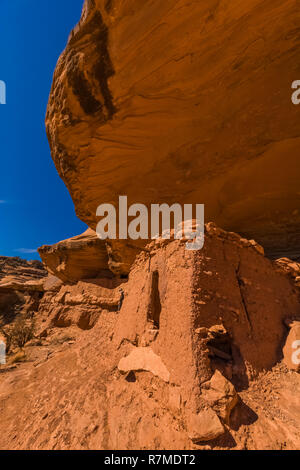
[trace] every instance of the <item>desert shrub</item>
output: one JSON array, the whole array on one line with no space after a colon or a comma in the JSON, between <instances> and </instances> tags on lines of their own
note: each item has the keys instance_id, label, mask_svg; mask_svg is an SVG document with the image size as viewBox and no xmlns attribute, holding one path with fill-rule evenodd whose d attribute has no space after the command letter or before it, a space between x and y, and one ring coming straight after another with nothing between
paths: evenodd
<instances>
[{"instance_id":1,"label":"desert shrub","mask_svg":"<svg viewBox=\"0 0 300 470\"><path fill-rule=\"evenodd\" d=\"M26 343L31 340L34 336L34 331L35 327L34 320L30 319L30 321L23 316L19 316L14 323L10 325L5 327L0 325L0 332L4 335L6 343L6 348L7 354L14 345L22 349Z\"/></svg>"},{"instance_id":2,"label":"desert shrub","mask_svg":"<svg viewBox=\"0 0 300 470\"><path fill-rule=\"evenodd\" d=\"M12 326L10 330L10 334L12 335L12 343L20 348L24 347L24 345L34 337L34 330L35 326L33 320L27 320L23 317L19 317L16 321Z\"/></svg>"}]
</instances>

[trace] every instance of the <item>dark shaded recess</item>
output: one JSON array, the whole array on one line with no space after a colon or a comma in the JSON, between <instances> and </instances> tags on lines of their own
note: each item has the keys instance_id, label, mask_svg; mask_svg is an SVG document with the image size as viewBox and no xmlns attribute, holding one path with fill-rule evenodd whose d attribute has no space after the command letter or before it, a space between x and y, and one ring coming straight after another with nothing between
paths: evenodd
<instances>
[{"instance_id":1,"label":"dark shaded recess","mask_svg":"<svg viewBox=\"0 0 300 470\"><path fill-rule=\"evenodd\" d=\"M233 449L237 446L237 442L235 440L233 436L228 428L226 428L224 434L215 439L209 441L209 445L211 449L212 450L216 448L222 448ZM199 444L205 445L208 442L203 442L199 441L198 445Z\"/></svg>"},{"instance_id":2,"label":"dark shaded recess","mask_svg":"<svg viewBox=\"0 0 300 470\"><path fill-rule=\"evenodd\" d=\"M110 12L112 8L113 0L106 0L105 5L105 7L104 7L107 13L109 13Z\"/></svg>"},{"instance_id":3,"label":"dark shaded recess","mask_svg":"<svg viewBox=\"0 0 300 470\"><path fill-rule=\"evenodd\" d=\"M93 36L93 41L96 46L96 50L98 54L98 59L92 70L93 76L99 85L104 104L94 97L90 84L83 72L79 70L78 63L76 64L77 59L74 57L75 64L68 73L68 77L69 83L73 90L73 92L77 97L82 108L86 114L91 115L101 112L103 116L103 120L106 121L112 118L116 111L116 109L113 103L113 98L108 86L108 80L115 72L110 57L108 49L108 29L103 20L101 13L97 11L90 22L83 26L81 30L69 41L70 45L88 33Z\"/></svg>"},{"instance_id":4,"label":"dark shaded recess","mask_svg":"<svg viewBox=\"0 0 300 470\"><path fill-rule=\"evenodd\" d=\"M84 330L88 330L92 329L95 324L96 320L96 318L92 318L94 317L88 312L83 312L83 313L80 317L77 325L80 329Z\"/></svg>"},{"instance_id":5,"label":"dark shaded recess","mask_svg":"<svg viewBox=\"0 0 300 470\"><path fill-rule=\"evenodd\" d=\"M231 340L227 332L226 334L219 334L212 338L207 342L208 349L210 350L210 354L212 357L216 356L221 359L228 361L232 360L232 351Z\"/></svg>"},{"instance_id":6,"label":"dark shaded recess","mask_svg":"<svg viewBox=\"0 0 300 470\"><path fill-rule=\"evenodd\" d=\"M223 369L224 365L230 363L234 368L233 374L230 380L233 384L238 392L247 389L249 385L245 363L238 347L233 343L229 333L218 333L206 343L209 350L209 355L213 369L220 370L224 375Z\"/></svg>"},{"instance_id":7,"label":"dark shaded recess","mask_svg":"<svg viewBox=\"0 0 300 470\"><path fill-rule=\"evenodd\" d=\"M103 303L101 307L102 307L103 310L107 310L109 312L118 312L119 308L118 310L118 306L117 304L113 305L115 304L109 304L109 303L107 304Z\"/></svg>"},{"instance_id":8,"label":"dark shaded recess","mask_svg":"<svg viewBox=\"0 0 300 470\"><path fill-rule=\"evenodd\" d=\"M257 421L258 417L258 416L255 411L242 401L242 400L239 396L239 401L237 405L233 410L230 416L230 428L235 431L239 430L241 426L248 426L253 424Z\"/></svg>"},{"instance_id":9,"label":"dark shaded recess","mask_svg":"<svg viewBox=\"0 0 300 470\"><path fill-rule=\"evenodd\" d=\"M132 383L136 382L136 376L134 372L132 371L130 371L126 377L125 380L128 382Z\"/></svg>"},{"instance_id":10,"label":"dark shaded recess","mask_svg":"<svg viewBox=\"0 0 300 470\"><path fill-rule=\"evenodd\" d=\"M68 76L69 82L73 90L73 92L78 98L81 106L85 113L89 115L92 115L102 110L102 105L93 95L90 89L89 83L82 72L77 70L71 72Z\"/></svg>"},{"instance_id":11,"label":"dark shaded recess","mask_svg":"<svg viewBox=\"0 0 300 470\"><path fill-rule=\"evenodd\" d=\"M159 275L158 271L154 271L152 274L151 285L150 302L148 311L147 320L152 323L155 328L159 329L160 325L161 303L160 299L159 286Z\"/></svg>"},{"instance_id":12,"label":"dark shaded recess","mask_svg":"<svg viewBox=\"0 0 300 470\"><path fill-rule=\"evenodd\" d=\"M115 73L108 49L108 30L99 11L95 16L101 25L101 26L97 35L97 42L99 53L99 61L95 66L93 72L95 73L95 77L98 81L100 86L101 92L104 99L104 103L108 113L108 119L112 118L116 111L116 109L113 103L113 98L108 86L108 79L115 74Z\"/></svg>"},{"instance_id":13,"label":"dark shaded recess","mask_svg":"<svg viewBox=\"0 0 300 470\"><path fill-rule=\"evenodd\" d=\"M8 291L0 289L0 323L5 325L10 323L14 321L15 317L20 313L23 307L25 302L23 296L14 291Z\"/></svg>"},{"instance_id":14,"label":"dark shaded recess","mask_svg":"<svg viewBox=\"0 0 300 470\"><path fill-rule=\"evenodd\" d=\"M249 387L249 380L248 378L246 365L244 360L238 347L234 344L232 344L232 348L233 362L234 368L233 375L231 380L237 391L238 392L245 390Z\"/></svg>"}]
</instances>

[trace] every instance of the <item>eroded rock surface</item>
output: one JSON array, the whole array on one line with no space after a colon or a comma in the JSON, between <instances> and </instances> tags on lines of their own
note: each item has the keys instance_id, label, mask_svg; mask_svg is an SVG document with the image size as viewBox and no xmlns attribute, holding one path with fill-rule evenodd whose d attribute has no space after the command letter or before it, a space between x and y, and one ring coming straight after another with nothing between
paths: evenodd
<instances>
[{"instance_id":1,"label":"eroded rock surface","mask_svg":"<svg viewBox=\"0 0 300 470\"><path fill-rule=\"evenodd\" d=\"M200 442L204 442L213 440L223 435L224 433L224 428L217 415L211 408L206 409L200 412L201 413L191 415L188 422L188 430L190 439L195 443Z\"/></svg>"},{"instance_id":2,"label":"eroded rock surface","mask_svg":"<svg viewBox=\"0 0 300 470\"><path fill-rule=\"evenodd\" d=\"M27 261L17 257L0 257L0 284L2 287L10 284L15 285L26 286L28 282L38 282L43 279L44 279L47 274L43 267L42 263L38 261Z\"/></svg>"},{"instance_id":3,"label":"eroded rock surface","mask_svg":"<svg viewBox=\"0 0 300 470\"><path fill-rule=\"evenodd\" d=\"M26 312L37 311L40 299L43 294L44 288L44 284L47 274L41 262L37 261L29 261L23 260L17 257L0 257L0 313L1 321L5 323L13 320L16 315L22 311Z\"/></svg>"},{"instance_id":4,"label":"eroded rock surface","mask_svg":"<svg viewBox=\"0 0 300 470\"><path fill-rule=\"evenodd\" d=\"M118 369L119 369L121 373L127 373L133 371L145 371L150 372L154 375L158 377L166 382L169 382L170 374L166 367L163 363L160 357L154 353L150 347L141 347L137 348L133 348L129 355L121 359L118 365Z\"/></svg>"},{"instance_id":5,"label":"eroded rock surface","mask_svg":"<svg viewBox=\"0 0 300 470\"><path fill-rule=\"evenodd\" d=\"M300 319L299 210L299 148L298 109L291 104L291 84L298 76L300 7L295 0L224 0L154 0L141 4L140 0L85 0L81 21L71 34L67 46L57 64L46 117L47 132L55 165L71 193L78 216L91 228L83 234L50 247L39 249L50 276L35 264L23 266L21 277L7 268L0 281L0 311L11 305L11 314L28 313L36 322L35 337L23 348L22 363L0 367L0 449L300 449L300 375L290 363ZM205 203L206 220L213 220L232 232L228 232L208 223L203 251L186 251L184 241L156 240L147 245L122 241L101 242L95 235L97 206L102 203L116 203L122 194L128 195L128 203ZM265 252L281 259L274 262L264 256Z\"/></svg>"},{"instance_id":6,"label":"eroded rock surface","mask_svg":"<svg viewBox=\"0 0 300 470\"><path fill-rule=\"evenodd\" d=\"M102 277L109 274L107 253L104 242L98 238L96 234L92 229L89 229L82 234L60 242L54 245L46 245L39 248L39 253L46 267L50 273L65 282L74 283L82 279L89 279Z\"/></svg>"},{"instance_id":7,"label":"eroded rock surface","mask_svg":"<svg viewBox=\"0 0 300 470\"><path fill-rule=\"evenodd\" d=\"M300 246L299 176L299 110L291 102L291 85L298 75L297 57L300 52L297 25L300 19L299 2L288 0L267 1L263 0L243 1L155 0L141 4L140 0L94 0L85 2L81 21L71 34L67 47L59 59L54 76L46 120L48 135L54 161L73 198L78 216L94 230L96 225L96 207L102 203L117 203L119 195L128 194L129 203L205 203L207 220L213 220L226 229L233 230L255 239L273 256L299 256Z\"/></svg>"},{"instance_id":8,"label":"eroded rock surface","mask_svg":"<svg viewBox=\"0 0 300 470\"><path fill-rule=\"evenodd\" d=\"M238 403L238 395L232 383L223 376L219 370L216 370L210 381L204 384L202 388L202 396L213 409L224 419L227 424L230 419L230 415L233 409Z\"/></svg>"},{"instance_id":9,"label":"eroded rock surface","mask_svg":"<svg viewBox=\"0 0 300 470\"><path fill-rule=\"evenodd\" d=\"M67 285L55 284L51 289L47 289L41 301L39 313L39 322L41 325L40 333L47 334L48 330L54 327L68 327L72 325L77 325L80 329L85 330L92 328L97 322L101 313L105 310L112 312L117 312L120 299L120 293L118 289L122 282L116 279L99 278L101 279L88 279L80 281L73 285Z\"/></svg>"},{"instance_id":10,"label":"eroded rock surface","mask_svg":"<svg viewBox=\"0 0 300 470\"><path fill-rule=\"evenodd\" d=\"M294 370L288 370L284 362L282 349L289 333L290 318L300 318L299 290L294 279L285 268L265 258L258 244L209 224L206 228L206 242L203 250L196 252L185 251L185 241L156 240L140 254L132 267L128 281L117 278L82 280L72 285L64 285L56 279L47 278L38 313L34 314L37 324L36 338L23 348L28 361L13 366L2 366L0 377L0 449L245 449L298 449L300 440L300 410L298 397L300 392L300 375Z\"/></svg>"}]
</instances>

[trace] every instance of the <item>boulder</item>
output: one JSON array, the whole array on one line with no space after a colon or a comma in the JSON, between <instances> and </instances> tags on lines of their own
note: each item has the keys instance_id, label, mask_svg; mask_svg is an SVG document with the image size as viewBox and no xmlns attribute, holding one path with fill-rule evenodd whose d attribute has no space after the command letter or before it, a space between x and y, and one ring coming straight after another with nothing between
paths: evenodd
<instances>
[{"instance_id":1,"label":"boulder","mask_svg":"<svg viewBox=\"0 0 300 470\"><path fill-rule=\"evenodd\" d=\"M107 250L106 250L104 241L100 240L97 235L93 230L89 229L82 234L60 242L56 244L43 246L38 249L39 253L48 272L65 282L74 283L82 279L91 279L101 277L106 274L109 275Z\"/></svg>"},{"instance_id":2,"label":"boulder","mask_svg":"<svg viewBox=\"0 0 300 470\"><path fill-rule=\"evenodd\" d=\"M209 404L226 423L228 424L231 412L238 402L238 395L233 384L227 380L217 369L210 380L202 385L201 395L205 401Z\"/></svg>"},{"instance_id":3,"label":"boulder","mask_svg":"<svg viewBox=\"0 0 300 470\"><path fill-rule=\"evenodd\" d=\"M63 284L62 280L61 280L55 276L54 276L50 274L45 278L43 286L45 292L52 291L56 291L60 289L61 288Z\"/></svg>"},{"instance_id":4,"label":"boulder","mask_svg":"<svg viewBox=\"0 0 300 470\"><path fill-rule=\"evenodd\" d=\"M131 371L147 371L160 378L164 381L169 382L170 374L166 367L159 356L153 352L153 350L149 347L139 347L132 350L129 355L121 359L118 365L118 369L119 369L121 373L127 373Z\"/></svg>"},{"instance_id":5,"label":"boulder","mask_svg":"<svg viewBox=\"0 0 300 470\"><path fill-rule=\"evenodd\" d=\"M189 438L195 443L200 442L205 442L213 440L219 437L225 433L225 430L220 420L215 412L210 408L198 412L198 414L192 414L189 416L187 426Z\"/></svg>"}]
</instances>

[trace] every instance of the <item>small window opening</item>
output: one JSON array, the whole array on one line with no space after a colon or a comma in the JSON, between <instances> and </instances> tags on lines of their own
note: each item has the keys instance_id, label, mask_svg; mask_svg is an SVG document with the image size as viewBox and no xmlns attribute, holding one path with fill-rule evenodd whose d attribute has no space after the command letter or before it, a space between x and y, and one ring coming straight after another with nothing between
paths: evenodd
<instances>
[{"instance_id":1,"label":"small window opening","mask_svg":"<svg viewBox=\"0 0 300 470\"><path fill-rule=\"evenodd\" d=\"M226 333L220 332L214 332L214 333L207 343L208 348L210 352L210 357L216 357L225 361L232 361L232 350L231 341L230 337L226 331Z\"/></svg>"},{"instance_id":2,"label":"small window opening","mask_svg":"<svg viewBox=\"0 0 300 470\"><path fill-rule=\"evenodd\" d=\"M152 273L151 286L150 303L148 311L148 318L147 316L148 321L152 323L154 327L154 328L159 329L160 325L161 303L160 299L159 284L159 274L157 270Z\"/></svg>"}]
</instances>

